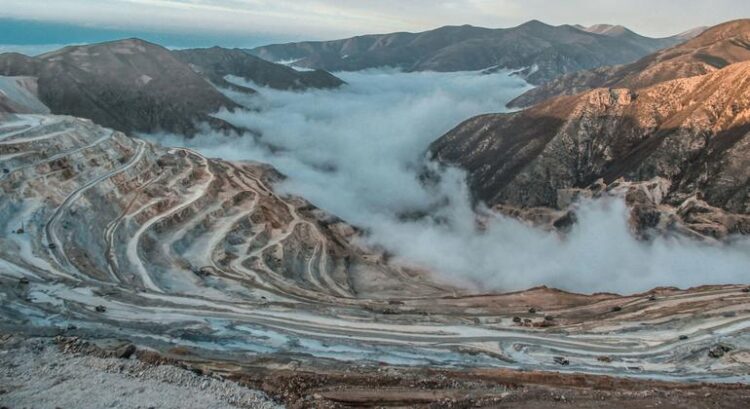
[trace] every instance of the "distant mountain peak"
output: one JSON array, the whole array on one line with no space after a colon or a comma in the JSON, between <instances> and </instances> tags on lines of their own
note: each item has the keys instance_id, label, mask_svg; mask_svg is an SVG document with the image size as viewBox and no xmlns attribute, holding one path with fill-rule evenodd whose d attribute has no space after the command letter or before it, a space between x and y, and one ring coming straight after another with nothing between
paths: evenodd
<instances>
[{"instance_id":1,"label":"distant mountain peak","mask_svg":"<svg viewBox=\"0 0 750 409\"><path fill-rule=\"evenodd\" d=\"M536 19L533 19L528 21L517 26L517 28L552 28L555 27L549 24L548 24Z\"/></svg>"},{"instance_id":2,"label":"distant mountain peak","mask_svg":"<svg viewBox=\"0 0 750 409\"><path fill-rule=\"evenodd\" d=\"M675 37L686 41L696 37L703 33L705 31L710 27L707 26L699 26L701 27L696 27L692 29L687 30L675 35Z\"/></svg>"},{"instance_id":3,"label":"distant mountain peak","mask_svg":"<svg viewBox=\"0 0 750 409\"><path fill-rule=\"evenodd\" d=\"M733 38L741 38L750 39L750 19L739 19L723 23L709 28L702 31L690 41L693 45L708 44Z\"/></svg>"},{"instance_id":4,"label":"distant mountain peak","mask_svg":"<svg viewBox=\"0 0 750 409\"><path fill-rule=\"evenodd\" d=\"M48 59L56 56L69 54L76 50L82 51L96 49L105 49L110 50L116 54L156 53L162 52L166 53L170 52L162 46L136 37L115 40L97 43L73 45L66 46L58 50L51 51L37 56L40 59Z\"/></svg>"},{"instance_id":5,"label":"distant mountain peak","mask_svg":"<svg viewBox=\"0 0 750 409\"><path fill-rule=\"evenodd\" d=\"M603 24L597 24L581 28L585 31L592 33L611 36L618 36L628 34L635 34L634 32L625 27L621 25Z\"/></svg>"}]
</instances>

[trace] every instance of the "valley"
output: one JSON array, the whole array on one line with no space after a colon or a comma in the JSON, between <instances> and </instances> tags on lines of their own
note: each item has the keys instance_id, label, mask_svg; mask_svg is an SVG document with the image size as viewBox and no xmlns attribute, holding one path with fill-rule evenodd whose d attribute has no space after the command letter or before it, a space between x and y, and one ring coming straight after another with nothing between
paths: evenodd
<instances>
[{"instance_id":1,"label":"valley","mask_svg":"<svg viewBox=\"0 0 750 409\"><path fill-rule=\"evenodd\" d=\"M173 50L136 38L74 46L37 56L0 54L0 322L0 403L11 408L75 403L101 387L116 390L87 404L122 408L157 403L162 407L301 408L398 407L435 408L486 408L617 407L742 407L750 401L750 332L748 150L750 54L745 53L746 20L658 39L641 36L620 25L554 26L532 21L510 29L447 27L420 34L400 33L242 49L217 47ZM519 95L529 109L508 110ZM493 61L471 58L478 49ZM607 75L605 82L578 80ZM278 63L293 58L297 68Z\"/></svg>"}]
</instances>

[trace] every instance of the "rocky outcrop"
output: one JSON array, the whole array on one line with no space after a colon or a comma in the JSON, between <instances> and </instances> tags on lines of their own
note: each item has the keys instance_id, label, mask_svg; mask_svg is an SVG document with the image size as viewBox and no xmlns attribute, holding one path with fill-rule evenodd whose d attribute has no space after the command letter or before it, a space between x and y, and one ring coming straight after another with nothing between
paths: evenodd
<instances>
[{"instance_id":1,"label":"rocky outcrop","mask_svg":"<svg viewBox=\"0 0 750 409\"><path fill-rule=\"evenodd\" d=\"M37 82L35 77L6 77L0 76L0 112L9 113L50 113L49 109L38 99L38 89Z\"/></svg>"},{"instance_id":2,"label":"rocky outcrop","mask_svg":"<svg viewBox=\"0 0 750 409\"><path fill-rule=\"evenodd\" d=\"M272 45L255 48L249 51L262 58L273 61L293 61L296 66L332 70L354 71L368 68L389 66L408 71L457 71L499 68L518 70L529 82L537 84L566 73L605 65L620 64L630 62L661 48L675 44L681 40L677 38L655 39L634 35L606 35L585 31L569 25L551 26L538 21L531 21L516 27L505 29L492 29L469 26L448 26L421 33L396 33L381 35L368 35L333 41L308 42Z\"/></svg>"},{"instance_id":3,"label":"rocky outcrop","mask_svg":"<svg viewBox=\"0 0 750 409\"><path fill-rule=\"evenodd\" d=\"M178 59L188 64L197 72L218 86L236 89L236 85L226 81L225 76L235 76L258 85L283 90L303 90L313 88L323 89L339 87L344 84L342 80L323 70L299 71L287 66L266 61L239 49L229 49L218 47L211 48L175 50L174 53Z\"/></svg>"},{"instance_id":4,"label":"rocky outcrop","mask_svg":"<svg viewBox=\"0 0 750 409\"><path fill-rule=\"evenodd\" d=\"M733 63L750 60L750 20L745 19L724 23L706 30L690 40L674 47L660 51L627 65L597 68L592 70L576 72L561 76L525 93L509 103L509 107L522 107L529 106L554 96L565 95L573 95L590 89L603 87L616 88L643 88L665 81L680 78L684 78L713 72Z\"/></svg>"},{"instance_id":5,"label":"rocky outcrop","mask_svg":"<svg viewBox=\"0 0 750 409\"><path fill-rule=\"evenodd\" d=\"M557 201L552 207L525 207L501 203L492 207L493 211L525 222L532 226L562 233L568 233L578 220L577 213L583 200L619 198L624 200L629 212L628 224L635 237L642 240L647 240L660 236L677 236L706 241L724 240L733 236L750 234L750 215L733 213L708 204L697 195L690 197L679 203L670 203L666 201L671 184L669 180L659 177L650 180L642 181L627 181L623 178L607 184L600 180L584 188L558 189Z\"/></svg>"},{"instance_id":6,"label":"rocky outcrop","mask_svg":"<svg viewBox=\"0 0 750 409\"><path fill-rule=\"evenodd\" d=\"M53 113L71 115L90 119L99 124L125 132L149 132L164 131L191 135L198 131L200 123L207 123L222 129L230 129L231 125L210 116L223 108L234 109L237 105L221 93L168 50L160 46L136 39L118 41L82 46L71 46L33 58L12 54L0 55L0 74L11 76L23 75L37 77L39 98Z\"/></svg>"},{"instance_id":7,"label":"rocky outcrop","mask_svg":"<svg viewBox=\"0 0 750 409\"><path fill-rule=\"evenodd\" d=\"M667 205L679 210L691 202L689 209L702 208L699 213L709 213L717 236L735 233L748 233L746 222L734 222L750 212L750 62L734 64L710 74L665 82L645 89L598 89L578 95L555 98L526 110L513 113L484 115L468 120L432 144L430 149L433 157L444 163L460 166L468 171L470 187L477 198L492 205L502 204L523 207L556 207L560 191L573 188L588 188L601 178L606 186L618 180L638 182L662 178L670 183L665 196L652 205ZM696 214L684 208L683 218ZM739 216L724 216L719 210Z\"/></svg>"}]
</instances>

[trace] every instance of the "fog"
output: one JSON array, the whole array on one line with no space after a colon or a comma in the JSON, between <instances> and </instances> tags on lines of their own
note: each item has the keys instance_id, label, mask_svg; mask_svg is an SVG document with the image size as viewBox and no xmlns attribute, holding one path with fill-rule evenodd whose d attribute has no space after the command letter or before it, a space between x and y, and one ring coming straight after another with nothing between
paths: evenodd
<instances>
[{"instance_id":1,"label":"fog","mask_svg":"<svg viewBox=\"0 0 750 409\"><path fill-rule=\"evenodd\" d=\"M626 207L621 200L609 199L579 203L578 223L566 237L532 228L515 220L493 214L484 230L477 229L475 211L488 212L472 208L462 172L456 169L441 170L426 162L425 151L431 142L463 120L477 114L503 111L505 102L529 88L522 80L504 73L485 75L477 73L403 73L392 71L374 70L354 73L338 73L349 85L337 90L298 92L279 91L250 85L261 91L262 96L250 97L231 93L231 97L256 111L221 112L218 116L236 125L258 130L262 136L237 138L208 133L189 140L163 135L152 137L167 145L188 145L209 156L233 160L244 159L270 163L289 178L276 189L301 196L345 220L366 229L368 244L380 246L392 253L399 262L429 268L442 280L477 291L509 291L544 285L580 292L608 291L628 294L661 286L691 287L696 285L749 282L750 246L746 241L727 245L707 245L685 239L665 238L647 242L636 241L629 231ZM426 165L441 175L439 183L426 186L418 179ZM429 214L421 218L404 218L405 214Z\"/></svg>"}]
</instances>

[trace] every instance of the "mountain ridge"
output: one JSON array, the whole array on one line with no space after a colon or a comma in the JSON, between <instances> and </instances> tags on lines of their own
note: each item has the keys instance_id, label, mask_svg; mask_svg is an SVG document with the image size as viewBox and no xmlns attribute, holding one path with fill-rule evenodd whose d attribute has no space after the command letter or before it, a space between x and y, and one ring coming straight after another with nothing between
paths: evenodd
<instances>
[{"instance_id":1,"label":"mountain ridge","mask_svg":"<svg viewBox=\"0 0 750 409\"><path fill-rule=\"evenodd\" d=\"M11 54L0 55L0 74L8 76L22 75L38 77L39 99L55 113L88 118L102 125L126 132L171 132L191 135L198 132L198 122L205 122L222 129L232 129L230 125L209 115L222 109L234 109L240 106L222 94L164 47L135 38L87 45L69 46L32 58Z\"/></svg>"},{"instance_id":2,"label":"mountain ridge","mask_svg":"<svg viewBox=\"0 0 750 409\"><path fill-rule=\"evenodd\" d=\"M229 88L237 87L224 79L229 75L237 76L261 86L284 90L304 90L310 88L324 89L329 88L336 88L344 84L342 80L323 70L305 71L298 71L290 67L270 62L245 52L237 48L231 49L216 46L209 48L182 49L173 51L177 58L188 64L196 71L218 86Z\"/></svg>"},{"instance_id":3,"label":"mountain ridge","mask_svg":"<svg viewBox=\"0 0 750 409\"><path fill-rule=\"evenodd\" d=\"M639 88L649 86L667 80L704 74L720 69L729 64L750 59L750 18L726 22L701 31L698 35L683 43L657 52L632 63L620 66L604 67L572 73L552 80L523 94L510 102L509 107L520 107L529 106L551 97L561 95L571 95L590 89L600 87L618 87Z\"/></svg>"},{"instance_id":4,"label":"mountain ridge","mask_svg":"<svg viewBox=\"0 0 750 409\"><path fill-rule=\"evenodd\" d=\"M226 81L224 76L235 75L259 85L282 89L301 90L309 88L331 88L341 86L344 82L325 71L299 72L289 67L265 61L236 49L232 50L217 47L210 49L169 50L165 47L136 38L131 38L92 44L67 46L32 58L18 53L0 54L0 76L23 76L37 78L39 98L53 113L88 118L104 126L128 133L139 132L147 133L166 132L193 136L202 130L205 125L220 131L240 131L229 123L213 116L217 111L238 109L240 105L222 93L217 87L253 94L256 90Z\"/></svg>"},{"instance_id":5,"label":"mountain ridge","mask_svg":"<svg viewBox=\"0 0 750 409\"><path fill-rule=\"evenodd\" d=\"M247 51L270 61L293 61L297 66L325 69L331 71L351 71L369 68L389 66L408 71L466 71L481 70L496 67L517 70L530 82L538 84L562 74L588 68L630 62L658 49L677 43L682 40L675 38L655 39L639 36L640 40L622 39L618 36L604 35L584 31L569 25L553 26L536 20L532 20L515 27L498 29L469 26L445 26L429 31L417 33L402 32L360 36L330 41L313 41L270 45L255 48Z\"/></svg>"}]
</instances>

